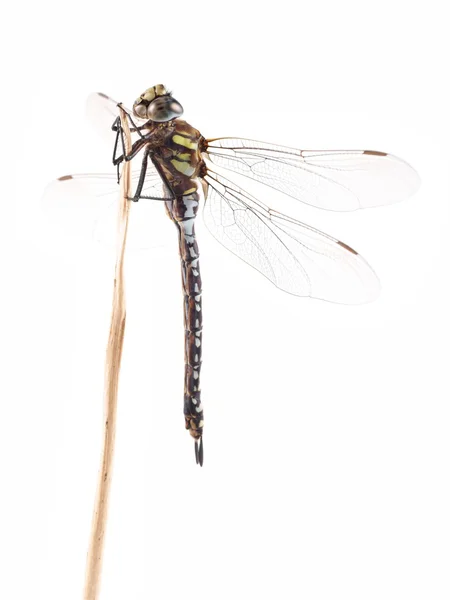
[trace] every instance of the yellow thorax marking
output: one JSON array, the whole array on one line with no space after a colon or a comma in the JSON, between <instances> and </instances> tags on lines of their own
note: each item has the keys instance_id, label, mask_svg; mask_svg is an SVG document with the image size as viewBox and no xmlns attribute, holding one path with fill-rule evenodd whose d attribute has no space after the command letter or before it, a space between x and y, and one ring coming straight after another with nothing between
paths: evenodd
<instances>
[{"instance_id":1,"label":"yellow thorax marking","mask_svg":"<svg viewBox=\"0 0 450 600\"><path fill-rule=\"evenodd\" d=\"M175 143L183 146L190 149L196 150L198 147L198 143L189 139L186 138L181 135L177 134L175 134L172 139Z\"/></svg>"},{"instance_id":2,"label":"yellow thorax marking","mask_svg":"<svg viewBox=\"0 0 450 600\"><path fill-rule=\"evenodd\" d=\"M171 159L171 161L170 161L177 170L185 175L189 177L190 176L195 172L195 168L190 165L189 163L180 161L175 159Z\"/></svg>"},{"instance_id":3,"label":"yellow thorax marking","mask_svg":"<svg viewBox=\"0 0 450 600\"><path fill-rule=\"evenodd\" d=\"M197 189L198 188L195 187L191 188L187 190L183 193L183 195L187 195L192 193L196 191Z\"/></svg>"},{"instance_id":4,"label":"yellow thorax marking","mask_svg":"<svg viewBox=\"0 0 450 600\"><path fill-rule=\"evenodd\" d=\"M176 156L176 158L184 161L189 161L191 158L191 153L178 153Z\"/></svg>"}]
</instances>

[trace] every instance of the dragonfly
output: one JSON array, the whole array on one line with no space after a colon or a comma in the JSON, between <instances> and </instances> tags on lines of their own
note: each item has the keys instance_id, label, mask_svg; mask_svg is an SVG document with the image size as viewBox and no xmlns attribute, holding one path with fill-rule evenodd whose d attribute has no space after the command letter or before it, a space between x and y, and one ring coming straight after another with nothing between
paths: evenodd
<instances>
[{"instance_id":1,"label":"dragonfly","mask_svg":"<svg viewBox=\"0 0 450 600\"><path fill-rule=\"evenodd\" d=\"M206 138L198 130L182 119L183 107L163 84L159 84L144 90L129 110L102 92L93 94L88 98L88 111L98 128L109 135L113 149L111 173L101 174L74 174L61 177L47 186L43 202L52 215L60 213L73 226L93 230L101 241L116 230L106 216L114 210L123 163L132 161L132 188L129 201L158 206L162 203L178 234L184 304L185 371L184 380L184 410L185 426L195 441L196 463L203 465L203 442L204 414L201 400L200 375L202 360L202 284L195 221L203 202L203 218L208 230L226 248L259 272L280 289L290 294L347 304L366 303L376 298L380 288L378 277L361 255L347 244L284 213L283 206L288 198L318 208L334 211L349 211L395 203L412 195L421 184L417 173L409 164L394 155L375 150L304 150L236 137ZM119 106L125 110L132 135L132 148L127 154L119 114ZM138 217L140 224L144 223L143 237L151 241L156 225ZM270 206L253 194L255 185L273 198ZM252 193L245 184L251 180Z\"/></svg>"}]
</instances>

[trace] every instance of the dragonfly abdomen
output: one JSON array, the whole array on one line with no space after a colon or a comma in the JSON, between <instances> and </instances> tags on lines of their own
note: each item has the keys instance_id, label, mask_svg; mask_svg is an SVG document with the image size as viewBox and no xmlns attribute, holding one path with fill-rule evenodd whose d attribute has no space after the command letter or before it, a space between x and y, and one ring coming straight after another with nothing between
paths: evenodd
<instances>
[{"instance_id":1,"label":"dragonfly abdomen","mask_svg":"<svg viewBox=\"0 0 450 600\"><path fill-rule=\"evenodd\" d=\"M196 191L188 195L178 196L174 200L166 202L170 217L177 225L179 232L179 245L182 275L182 285L184 297L185 356L184 407L185 425L196 442L201 441L203 430L203 410L201 402L200 381L200 376L202 353L202 285L199 261L199 252L195 234L194 222L198 209L200 196ZM199 463L203 463L202 446L199 451L196 445L196 455Z\"/></svg>"}]
</instances>

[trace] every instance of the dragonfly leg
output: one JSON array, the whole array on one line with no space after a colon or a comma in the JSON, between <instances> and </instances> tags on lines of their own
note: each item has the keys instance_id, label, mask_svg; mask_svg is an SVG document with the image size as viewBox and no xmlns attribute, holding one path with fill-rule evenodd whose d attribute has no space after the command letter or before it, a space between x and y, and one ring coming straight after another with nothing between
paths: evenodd
<instances>
[{"instance_id":1,"label":"dragonfly leg","mask_svg":"<svg viewBox=\"0 0 450 600\"><path fill-rule=\"evenodd\" d=\"M142 138L144 137L141 132L141 129L144 127L138 127L134 122L130 114L126 113L128 114L128 117L133 127L129 129L131 130L130 131L138 133L138 135Z\"/></svg>"},{"instance_id":2,"label":"dragonfly leg","mask_svg":"<svg viewBox=\"0 0 450 600\"><path fill-rule=\"evenodd\" d=\"M142 137L134 143L131 150L129 154L123 153L120 157L113 156L113 162L114 166L116 166L124 161L129 161L133 159L145 145L149 145L149 141L146 137Z\"/></svg>"},{"instance_id":3,"label":"dragonfly leg","mask_svg":"<svg viewBox=\"0 0 450 600\"><path fill-rule=\"evenodd\" d=\"M122 146L124 155L125 153L125 144L123 135L123 131L121 126L120 117L117 117L113 124L111 128L112 130L117 132L116 135L114 147L113 152L113 163L117 168L117 184L120 180L120 170L119 166L121 161L117 163L117 148L119 139L119 135L122 140Z\"/></svg>"},{"instance_id":4,"label":"dragonfly leg","mask_svg":"<svg viewBox=\"0 0 450 600\"><path fill-rule=\"evenodd\" d=\"M144 151L144 155L142 161L141 170L139 180L133 197L127 198L132 201L137 202L141 199L146 199L162 201L173 200L175 197L169 189L171 196L163 198L159 197L155 197L142 195L142 191L145 181L147 170L148 162L148 158L150 154L150 149L148 145Z\"/></svg>"},{"instance_id":5,"label":"dragonfly leg","mask_svg":"<svg viewBox=\"0 0 450 600\"><path fill-rule=\"evenodd\" d=\"M131 160L132 157L126 155L125 142L123 130L121 123L120 116L118 116L114 121L111 127L111 129L117 133L114 146L113 155L113 163L117 168L117 178L119 183L120 177L120 173L119 166L122 161L124 156L126 160ZM137 132L141 139L145 139L141 132L139 127L137 127L130 115L126 113L128 118L133 126L129 131ZM122 150L122 156L117 158L117 151L119 136L121 140ZM119 102L118 107L122 106Z\"/></svg>"},{"instance_id":6,"label":"dragonfly leg","mask_svg":"<svg viewBox=\"0 0 450 600\"><path fill-rule=\"evenodd\" d=\"M113 123L111 127L112 131L118 132L117 131L119 130L120 126L120 116L117 116Z\"/></svg>"},{"instance_id":7,"label":"dragonfly leg","mask_svg":"<svg viewBox=\"0 0 450 600\"><path fill-rule=\"evenodd\" d=\"M146 125L138 126L136 126L132 119L130 115L128 113L128 117L133 126L134 127L130 127L130 132L133 133L138 133L139 137L144 137L141 132L142 130L146 128ZM117 117L115 121L113 123L111 127L111 129L115 132L119 131L120 124L118 128L118 121L120 122L120 117Z\"/></svg>"},{"instance_id":8,"label":"dragonfly leg","mask_svg":"<svg viewBox=\"0 0 450 600\"><path fill-rule=\"evenodd\" d=\"M144 151L144 155L142 161L141 170L138 184L133 198L132 199L135 203L140 199L147 171L148 159L150 149L147 145L147 147Z\"/></svg>"},{"instance_id":9,"label":"dragonfly leg","mask_svg":"<svg viewBox=\"0 0 450 600\"><path fill-rule=\"evenodd\" d=\"M120 117L117 117L112 126L113 131L117 132L113 153L113 164L118 167L123 161L123 160L128 161L132 160L136 155L147 143L150 148L150 142L148 138L144 137L135 125L129 114L127 112L127 116L133 125L135 130L139 133L140 139L135 142L134 143L129 154L126 153L124 134L121 124ZM122 155L117 158L117 150L119 137L121 139L122 151ZM119 175L119 168L118 173Z\"/></svg>"}]
</instances>

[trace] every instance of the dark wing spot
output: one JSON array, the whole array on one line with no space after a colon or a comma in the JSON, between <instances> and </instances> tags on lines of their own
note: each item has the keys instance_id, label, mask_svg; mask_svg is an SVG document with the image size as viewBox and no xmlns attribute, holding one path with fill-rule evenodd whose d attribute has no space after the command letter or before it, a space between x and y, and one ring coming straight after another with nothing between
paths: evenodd
<instances>
[{"instance_id":1,"label":"dark wing spot","mask_svg":"<svg viewBox=\"0 0 450 600\"><path fill-rule=\"evenodd\" d=\"M109 100L110 100L110 97L105 94L101 92L96 93L101 97L106 99Z\"/></svg>"},{"instance_id":2,"label":"dark wing spot","mask_svg":"<svg viewBox=\"0 0 450 600\"><path fill-rule=\"evenodd\" d=\"M352 248L346 244L340 241L337 242L337 243L344 248L350 252L356 255L358 255L358 253Z\"/></svg>"},{"instance_id":3,"label":"dark wing spot","mask_svg":"<svg viewBox=\"0 0 450 600\"><path fill-rule=\"evenodd\" d=\"M60 177L59 176L58 181L64 181L72 179L74 177L71 175L66 175L64 176Z\"/></svg>"},{"instance_id":4,"label":"dark wing spot","mask_svg":"<svg viewBox=\"0 0 450 600\"><path fill-rule=\"evenodd\" d=\"M367 155L380 156L387 156L387 153L378 151L369 150L365 150L363 153Z\"/></svg>"}]
</instances>

